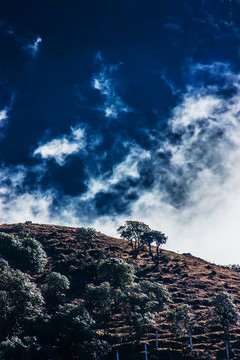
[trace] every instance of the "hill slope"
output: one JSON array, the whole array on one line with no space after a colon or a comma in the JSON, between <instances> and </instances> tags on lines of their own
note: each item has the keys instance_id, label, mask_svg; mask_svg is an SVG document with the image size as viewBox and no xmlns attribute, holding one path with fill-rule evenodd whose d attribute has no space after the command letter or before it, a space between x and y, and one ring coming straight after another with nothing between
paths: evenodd
<instances>
[{"instance_id":1,"label":"hill slope","mask_svg":"<svg viewBox=\"0 0 240 360\"><path fill-rule=\"evenodd\" d=\"M48 262L46 268L33 278L40 288L44 280L49 272L55 271L67 276L71 283L71 288L64 301L69 302L82 303L87 284L97 282L96 265L101 259L119 257L134 265L136 271L137 281L142 280L156 281L165 285L172 297L171 309L181 304L187 304L191 306L195 323L193 331L193 351L190 351L187 336L177 340L171 335L169 325L164 316L164 312L160 313L158 320L158 350L155 349L155 334L153 330L142 335L140 342L133 344L129 336L128 324L124 323L119 314L112 315L109 319L109 332L105 334L102 325L97 323L94 328L100 339L105 339L112 345L113 349L108 359L116 359L115 350L118 349L120 359L145 359L143 342L148 344L148 359L221 359L225 357L225 346L223 333L221 327L212 320L212 306L211 299L219 291L226 291L232 295L236 305L240 309L240 273L238 269L225 268L207 262L190 254L178 254L162 249L159 265L154 264L147 249L143 249L137 257L133 259L130 244L126 241L110 237L100 233L96 233L96 238L92 247L87 250L83 241L76 241L76 228L52 225L26 224L0 225L0 232L18 235L20 230L26 232L41 243L48 256ZM232 328L231 333L232 359L240 359L240 332L239 328Z\"/></svg>"}]
</instances>

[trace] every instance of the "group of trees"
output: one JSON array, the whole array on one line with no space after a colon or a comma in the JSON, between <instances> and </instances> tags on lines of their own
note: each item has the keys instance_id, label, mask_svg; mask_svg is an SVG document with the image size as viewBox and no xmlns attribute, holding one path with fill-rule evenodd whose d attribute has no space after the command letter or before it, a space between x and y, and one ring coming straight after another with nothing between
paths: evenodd
<instances>
[{"instance_id":1,"label":"group of trees","mask_svg":"<svg viewBox=\"0 0 240 360\"><path fill-rule=\"evenodd\" d=\"M166 243L167 237L162 231L152 230L149 226L142 222L127 220L124 225L120 226L117 230L121 237L128 240L131 245L135 255L138 254L142 246L146 244L149 248L149 252L153 260L158 264L159 262L159 255L160 251L159 250L162 245ZM152 249L153 243L156 248L156 254L153 254Z\"/></svg>"},{"instance_id":2,"label":"group of trees","mask_svg":"<svg viewBox=\"0 0 240 360\"><path fill-rule=\"evenodd\" d=\"M43 272L47 262L47 256L40 242L30 237L21 227L18 236L0 232L0 358L12 360L49 359L85 359L102 358L111 350L107 342L97 339L94 330L95 321L82 303L68 302L66 295L70 288L70 281L66 276L55 271ZM39 277L43 280L37 285Z\"/></svg>"},{"instance_id":3,"label":"group of trees","mask_svg":"<svg viewBox=\"0 0 240 360\"><path fill-rule=\"evenodd\" d=\"M238 322L239 317L239 313L233 301L232 296L228 293L223 291L219 291L212 299L212 303L213 307L212 315L213 321L219 323L222 327L224 335L224 339L226 344L226 354L227 360L229 360L230 356L230 331L232 326L236 326ZM172 334L178 338L183 336L187 334L189 335L189 341L191 350L193 350L193 346L192 334L194 327L197 322L193 316L193 312L190 306L186 304L175 307L173 310L167 312L166 318L169 323Z\"/></svg>"},{"instance_id":4,"label":"group of trees","mask_svg":"<svg viewBox=\"0 0 240 360\"><path fill-rule=\"evenodd\" d=\"M151 330L156 326L157 315L167 304L170 300L170 296L166 288L161 284L152 280L150 281L144 280L136 282L136 279L134 267L123 260L119 258L109 258L111 259L101 260L98 267L98 275L99 285L92 284L87 287L86 302L87 308L91 314L96 316L100 323L108 333L110 323L108 318L114 314L122 314L122 318L129 327L130 336L132 340L137 339L139 340L146 331Z\"/></svg>"}]
</instances>

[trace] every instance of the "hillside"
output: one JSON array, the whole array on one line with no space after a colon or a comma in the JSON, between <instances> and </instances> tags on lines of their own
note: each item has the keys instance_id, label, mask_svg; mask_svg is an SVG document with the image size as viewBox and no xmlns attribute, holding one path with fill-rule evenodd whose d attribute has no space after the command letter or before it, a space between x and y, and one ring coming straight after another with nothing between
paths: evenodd
<instances>
[{"instance_id":1,"label":"hillside","mask_svg":"<svg viewBox=\"0 0 240 360\"><path fill-rule=\"evenodd\" d=\"M119 360L144 359L144 342L147 346L149 360L162 359L224 359L226 351L223 332L221 326L214 321L212 314L212 304L211 300L218 291L226 291L234 297L234 302L240 309L240 270L218 266L188 254L179 254L166 250L162 250L158 266L153 262L147 248L142 249L136 258L133 258L131 246L127 241L110 237L100 233L96 233L96 238L90 248L86 248L84 241L76 241L77 228L27 223L25 224L0 225L0 232L16 235L23 231L40 242L47 254L48 260L45 269L31 277L40 289L48 273L55 271L67 276L70 281L71 286L62 303L83 303L86 286L91 283L98 284L97 275L97 265L101 259L105 259L119 257L133 265L136 271L136 281L145 280L154 281L165 285L172 297L172 301L169 305L170 310L182 304L187 304L191 306L194 319L193 336L193 350L191 352L187 335L180 338L173 337L165 317L165 311L160 311L157 322L158 334L158 350L155 349L155 329L143 333L139 341L133 342L129 335L129 324L123 321L122 316L116 311L109 315L106 332L102 323L95 322L94 331L98 339L105 340L112 346L112 350L106 359L116 359L116 349L118 349ZM231 359L240 359L240 328L231 328Z\"/></svg>"}]
</instances>

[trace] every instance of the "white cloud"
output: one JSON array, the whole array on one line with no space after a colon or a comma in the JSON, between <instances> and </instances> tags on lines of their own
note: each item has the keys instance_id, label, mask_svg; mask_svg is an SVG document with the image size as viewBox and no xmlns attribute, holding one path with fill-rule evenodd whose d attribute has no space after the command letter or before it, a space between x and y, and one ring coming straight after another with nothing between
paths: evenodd
<instances>
[{"instance_id":1,"label":"white cloud","mask_svg":"<svg viewBox=\"0 0 240 360\"><path fill-rule=\"evenodd\" d=\"M39 47L42 42L42 38L38 36L33 42L29 43L25 46L24 47L24 48L31 56L36 57L36 55L37 55L39 51Z\"/></svg>"},{"instance_id":2,"label":"white cloud","mask_svg":"<svg viewBox=\"0 0 240 360\"><path fill-rule=\"evenodd\" d=\"M172 133L181 137L175 143L168 140L159 142L159 149L150 153L151 158L147 157L151 163L155 177L154 186L150 189L140 190L138 200L133 203L128 218L136 219L149 224L152 228L164 231L170 237L166 247L173 251L190 252L194 255L220 264L239 263L240 241L239 207L240 201L240 74L233 73L227 64L214 63L210 65L196 65L192 70L192 74L202 72L204 76L210 76L214 85L209 86L203 83L195 87L189 86L181 102L173 111L169 123ZM123 179L132 163L126 160L117 166L106 184L102 181L93 184L92 193L93 197L98 191L109 189L110 183L114 184L120 174ZM91 225L101 229L107 233L116 236L116 227L127 219L122 215L116 218L108 217L101 217L93 221ZM159 160L159 152L166 155L170 154L167 165ZM140 162L141 150L139 147L134 162L136 170Z\"/></svg>"},{"instance_id":3,"label":"white cloud","mask_svg":"<svg viewBox=\"0 0 240 360\"><path fill-rule=\"evenodd\" d=\"M64 165L66 158L71 155L78 153L82 149L84 148L85 144L85 133L82 128L78 127L79 128L71 128L71 134L68 136L64 136L60 138L54 139L43 145L41 145L34 151L33 155L35 156L39 155L44 159L48 159L53 158L60 166Z\"/></svg>"},{"instance_id":4,"label":"white cloud","mask_svg":"<svg viewBox=\"0 0 240 360\"><path fill-rule=\"evenodd\" d=\"M8 114L9 108L5 108L2 110L0 110L0 128L4 127L6 124L7 119L8 121Z\"/></svg>"},{"instance_id":5,"label":"white cloud","mask_svg":"<svg viewBox=\"0 0 240 360\"><path fill-rule=\"evenodd\" d=\"M98 109L104 112L105 118L109 118L116 119L120 113L127 113L132 111L128 105L124 103L117 91L116 80L113 79L112 73L118 69L118 66L107 66L102 64L100 73L94 75L92 79L92 87L96 90L98 90L105 99L104 106ZM97 55L97 60L101 62L103 61L100 52Z\"/></svg>"},{"instance_id":6,"label":"white cloud","mask_svg":"<svg viewBox=\"0 0 240 360\"><path fill-rule=\"evenodd\" d=\"M6 120L8 118L7 113L8 109L4 109L0 111L0 124Z\"/></svg>"},{"instance_id":7,"label":"white cloud","mask_svg":"<svg viewBox=\"0 0 240 360\"><path fill-rule=\"evenodd\" d=\"M130 151L123 161L116 165L115 165L111 174L108 173L103 175L96 178L90 178L87 183L88 189L86 193L81 196L81 200L88 200L93 198L98 193L102 191L106 192L111 191L111 187L123 180L127 179L125 178L137 179L141 176L139 174L138 167L139 161L149 158L150 156L149 152L144 150L140 147L136 145L125 144L126 148L130 146Z\"/></svg>"},{"instance_id":8,"label":"white cloud","mask_svg":"<svg viewBox=\"0 0 240 360\"><path fill-rule=\"evenodd\" d=\"M166 196L165 185L160 177L158 185L150 192L146 190L132 208L132 216L166 232L169 236L168 247L173 250L179 250L183 252L192 252L193 254L218 263L239 263L240 239L239 240L240 228L238 216L240 200L240 99L240 75L232 73L226 64L215 63L210 66L196 66L194 71L203 71L207 74L221 76L224 81L218 86L201 86L197 88L189 87L181 103L174 110L169 123L173 132L181 135L181 140L174 144L167 142L161 145L161 151L172 154L168 166L168 170L165 181L169 182L170 190ZM170 191L178 190L181 196L181 189L186 190L186 197L181 205L176 207ZM161 166L157 161L153 163L155 167ZM220 94L225 90L228 95Z\"/></svg>"}]
</instances>

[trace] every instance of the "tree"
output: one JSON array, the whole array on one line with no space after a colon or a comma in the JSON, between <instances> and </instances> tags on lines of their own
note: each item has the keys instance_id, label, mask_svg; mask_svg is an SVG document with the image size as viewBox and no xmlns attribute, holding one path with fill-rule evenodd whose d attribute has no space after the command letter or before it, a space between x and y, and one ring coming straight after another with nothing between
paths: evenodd
<instances>
[{"instance_id":1,"label":"tree","mask_svg":"<svg viewBox=\"0 0 240 360\"><path fill-rule=\"evenodd\" d=\"M156 306L155 306L158 311L163 310L166 306L167 303L171 302L171 297L166 287L160 283L153 281L144 280L139 283L144 293L148 295L148 299L152 302L153 306L155 302Z\"/></svg>"},{"instance_id":2,"label":"tree","mask_svg":"<svg viewBox=\"0 0 240 360\"><path fill-rule=\"evenodd\" d=\"M156 243L157 253L156 255L157 259L157 264L159 261L159 248L164 244L165 244L168 238L167 237L165 234L159 231L153 231L154 235L154 242Z\"/></svg>"},{"instance_id":3,"label":"tree","mask_svg":"<svg viewBox=\"0 0 240 360\"><path fill-rule=\"evenodd\" d=\"M91 284L87 286L86 301L86 306L89 310L91 313L91 311L98 315L100 321L104 322L103 323L104 328L106 328L106 324L107 324L109 320L109 316L110 316L112 312L111 305L112 300L111 293L111 288L109 283L108 282L104 282L97 286Z\"/></svg>"},{"instance_id":4,"label":"tree","mask_svg":"<svg viewBox=\"0 0 240 360\"><path fill-rule=\"evenodd\" d=\"M230 327L237 324L239 316L239 314L233 302L233 300L230 294L226 292L221 291L213 298L214 314L223 328L224 333L226 342L226 345L227 359L229 359L230 341Z\"/></svg>"},{"instance_id":5,"label":"tree","mask_svg":"<svg viewBox=\"0 0 240 360\"><path fill-rule=\"evenodd\" d=\"M91 330L95 322L86 309L81 305L75 304L71 304L67 304L58 308L53 319L53 327L56 331L57 347L61 355L63 355L63 359L95 359L96 354L100 357L111 349L106 342L96 341L94 332Z\"/></svg>"},{"instance_id":6,"label":"tree","mask_svg":"<svg viewBox=\"0 0 240 360\"><path fill-rule=\"evenodd\" d=\"M46 276L45 282L43 286L43 291L44 295L50 302L54 302L61 299L61 298L65 296L66 291L70 289L70 283L67 277L57 272L52 272Z\"/></svg>"},{"instance_id":7,"label":"tree","mask_svg":"<svg viewBox=\"0 0 240 360\"><path fill-rule=\"evenodd\" d=\"M21 244L20 248L19 255L22 259L23 260L18 262L21 263L21 270L29 271L33 274L37 273L42 270L43 270L47 262L47 256L45 251L44 251L40 242L35 239L31 238L25 238L21 240Z\"/></svg>"},{"instance_id":8,"label":"tree","mask_svg":"<svg viewBox=\"0 0 240 360\"><path fill-rule=\"evenodd\" d=\"M18 268L22 271L28 271L34 274L44 269L47 262L47 256L40 243L36 240L32 238L25 238L21 239L16 236L4 233L0 233L0 255L6 259L13 266Z\"/></svg>"},{"instance_id":9,"label":"tree","mask_svg":"<svg viewBox=\"0 0 240 360\"><path fill-rule=\"evenodd\" d=\"M130 332L131 338L133 335L133 329L136 335L139 340L144 333L144 332L150 330L155 326L155 322L157 313L165 308L166 304L170 301L170 296L166 288L161 284L155 282L147 281L141 281L138 283L134 283L130 285L120 294L118 294L118 302L121 308L123 316L127 319L127 322L130 326Z\"/></svg>"},{"instance_id":10,"label":"tree","mask_svg":"<svg viewBox=\"0 0 240 360\"><path fill-rule=\"evenodd\" d=\"M111 259L101 260L98 269L98 276L100 280L104 282L108 282L115 288L120 288L122 289L131 283L134 279L134 275L135 271L133 266L124 261L123 259L119 258L109 258Z\"/></svg>"},{"instance_id":11,"label":"tree","mask_svg":"<svg viewBox=\"0 0 240 360\"><path fill-rule=\"evenodd\" d=\"M91 247L94 243L96 236L96 230L92 228L89 228L81 227L77 229L76 236L76 240L84 245L84 250L86 256L86 251L91 248Z\"/></svg>"},{"instance_id":12,"label":"tree","mask_svg":"<svg viewBox=\"0 0 240 360\"><path fill-rule=\"evenodd\" d=\"M131 244L133 250L133 243L134 245L135 253L138 253L140 248L140 244L142 243L142 238L145 233L151 230L150 227L142 222L127 220L126 222L125 220L125 225L119 227L117 230L120 234L120 237L123 238L127 239Z\"/></svg>"},{"instance_id":13,"label":"tree","mask_svg":"<svg viewBox=\"0 0 240 360\"><path fill-rule=\"evenodd\" d=\"M149 248L149 252L152 257L153 261L154 259L154 257L152 251L151 245L155 243L156 247L156 261L158 264L159 260L159 249L161 246L161 245L165 244L167 240L167 236L165 236L165 234L160 231L155 230L151 230L143 233L141 240L143 243L147 244Z\"/></svg>"},{"instance_id":14,"label":"tree","mask_svg":"<svg viewBox=\"0 0 240 360\"><path fill-rule=\"evenodd\" d=\"M190 344L191 350L193 350L192 343L192 335L193 319L191 313L191 309L189 305L185 304L184 304L171 311L170 310L167 314L167 320L169 321L170 325L171 331L176 337L180 337L186 334L187 333L189 334Z\"/></svg>"},{"instance_id":15,"label":"tree","mask_svg":"<svg viewBox=\"0 0 240 360\"><path fill-rule=\"evenodd\" d=\"M31 282L29 275L23 273L19 270L15 270L10 267L6 261L0 259L0 317L2 329L1 336L5 330L6 336L11 335L15 332L20 332L25 322L34 320L37 318L42 316L42 308L44 301L40 291L35 284Z\"/></svg>"},{"instance_id":16,"label":"tree","mask_svg":"<svg viewBox=\"0 0 240 360\"><path fill-rule=\"evenodd\" d=\"M48 346L40 344L35 336L26 336L21 338L17 336L13 336L11 337L7 337L4 341L0 342L0 355L1 359L8 360L46 360L55 358L55 352L53 347Z\"/></svg>"}]
</instances>

